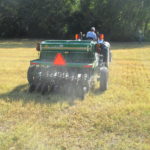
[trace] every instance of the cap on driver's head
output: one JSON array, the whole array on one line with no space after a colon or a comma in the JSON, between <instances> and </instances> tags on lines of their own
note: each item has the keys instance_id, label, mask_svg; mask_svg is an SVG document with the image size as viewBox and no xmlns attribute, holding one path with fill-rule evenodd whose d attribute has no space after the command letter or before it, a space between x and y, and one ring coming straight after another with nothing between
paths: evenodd
<instances>
[{"instance_id":1,"label":"cap on driver's head","mask_svg":"<svg viewBox=\"0 0 150 150\"><path fill-rule=\"evenodd\" d=\"M95 31L95 27L91 27L91 30L94 31Z\"/></svg>"}]
</instances>

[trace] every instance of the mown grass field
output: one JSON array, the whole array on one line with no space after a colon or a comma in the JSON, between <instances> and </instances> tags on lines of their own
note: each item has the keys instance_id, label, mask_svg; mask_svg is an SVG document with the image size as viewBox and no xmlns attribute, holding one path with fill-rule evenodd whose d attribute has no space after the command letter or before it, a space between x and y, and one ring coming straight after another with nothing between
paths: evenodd
<instances>
[{"instance_id":1,"label":"mown grass field","mask_svg":"<svg viewBox=\"0 0 150 150\"><path fill-rule=\"evenodd\" d=\"M87 94L84 100L75 99L69 98L59 94L47 95L43 96L40 94L35 93L31 94L28 93L28 85L26 75L30 60L38 57L38 53L34 49L36 41L21 40L13 41L0 41L0 150L150 150L150 43L112 43L113 60L110 67L109 84L109 90L103 93L92 93Z\"/></svg>"}]
</instances>

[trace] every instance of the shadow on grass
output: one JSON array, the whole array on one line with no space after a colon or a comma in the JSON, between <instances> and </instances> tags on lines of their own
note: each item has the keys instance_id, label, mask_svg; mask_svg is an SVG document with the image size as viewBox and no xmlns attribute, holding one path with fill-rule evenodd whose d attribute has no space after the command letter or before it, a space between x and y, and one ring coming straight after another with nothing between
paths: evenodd
<instances>
[{"instance_id":1,"label":"shadow on grass","mask_svg":"<svg viewBox=\"0 0 150 150\"><path fill-rule=\"evenodd\" d=\"M22 84L24 85L20 85L16 87L11 91L7 93L2 94L0 95L0 99L4 99L3 100L12 102L13 101L23 101L24 104L31 102L31 101L35 103L39 103L43 104L48 103L46 104L61 103L65 102L68 103L70 105L74 105L75 100L81 100L80 98L76 96L71 93L69 95L61 92L62 91L56 91L48 93L44 95L42 95L40 91L39 93L37 92L29 93L28 90L28 84Z\"/></svg>"},{"instance_id":2,"label":"shadow on grass","mask_svg":"<svg viewBox=\"0 0 150 150\"><path fill-rule=\"evenodd\" d=\"M106 91L102 91L98 88L93 90L92 89L92 93L94 93L96 95L100 95L104 93Z\"/></svg>"},{"instance_id":3,"label":"shadow on grass","mask_svg":"<svg viewBox=\"0 0 150 150\"><path fill-rule=\"evenodd\" d=\"M84 99L82 99L76 95L72 93L68 94L64 93L66 92L59 91L55 91L48 93L44 95L42 95L40 91L39 93L37 92L29 93L28 88L28 84L24 84L16 87L11 91L7 93L1 94L0 95L0 99L11 102L16 101L23 101L24 104L31 102L31 101L35 103L46 104L61 103L65 102L69 104L70 105L74 105L76 100L78 100L82 101ZM94 93L96 95L100 95L104 93L105 92L98 90L100 89L95 89L90 92Z\"/></svg>"}]
</instances>

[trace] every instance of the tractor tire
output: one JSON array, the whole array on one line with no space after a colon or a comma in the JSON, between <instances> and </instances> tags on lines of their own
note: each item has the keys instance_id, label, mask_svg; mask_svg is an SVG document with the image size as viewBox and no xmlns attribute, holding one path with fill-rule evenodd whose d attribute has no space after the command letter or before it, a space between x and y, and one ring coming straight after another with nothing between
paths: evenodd
<instances>
[{"instance_id":1,"label":"tractor tire","mask_svg":"<svg viewBox=\"0 0 150 150\"><path fill-rule=\"evenodd\" d=\"M108 68L107 67L104 67L100 68L100 90L103 91L107 90L108 86Z\"/></svg>"},{"instance_id":2,"label":"tractor tire","mask_svg":"<svg viewBox=\"0 0 150 150\"><path fill-rule=\"evenodd\" d=\"M48 92L48 84L47 83L43 83L41 87L41 91L42 95L43 95Z\"/></svg>"},{"instance_id":3,"label":"tractor tire","mask_svg":"<svg viewBox=\"0 0 150 150\"><path fill-rule=\"evenodd\" d=\"M36 86L37 85L31 84L29 87L29 93L31 93L35 90Z\"/></svg>"},{"instance_id":4,"label":"tractor tire","mask_svg":"<svg viewBox=\"0 0 150 150\"><path fill-rule=\"evenodd\" d=\"M30 66L32 67L29 67L27 74L27 78L30 85L33 84L35 77L35 71L36 67L34 66Z\"/></svg>"},{"instance_id":5,"label":"tractor tire","mask_svg":"<svg viewBox=\"0 0 150 150\"><path fill-rule=\"evenodd\" d=\"M109 48L104 45L102 45L101 49L101 53L103 56L103 62L106 67L109 67L110 57L110 52Z\"/></svg>"},{"instance_id":6,"label":"tractor tire","mask_svg":"<svg viewBox=\"0 0 150 150\"><path fill-rule=\"evenodd\" d=\"M112 62L112 52L110 50L109 55L109 62Z\"/></svg>"},{"instance_id":7,"label":"tractor tire","mask_svg":"<svg viewBox=\"0 0 150 150\"><path fill-rule=\"evenodd\" d=\"M110 62L110 51L107 47L107 49L106 62L106 66L108 69Z\"/></svg>"},{"instance_id":8,"label":"tractor tire","mask_svg":"<svg viewBox=\"0 0 150 150\"><path fill-rule=\"evenodd\" d=\"M85 94L82 88L81 91L78 92L78 95L79 99L84 100Z\"/></svg>"},{"instance_id":9,"label":"tractor tire","mask_svg":"<svg viewBox=\"0 0 150 150\"><path fill-rule=\"evenodd\" d=\"M84 86L80 85L76 87L76 93L78 98L82 100L83 100L85 96L85 91L84 93L83 87Z\"/></svg>"}]
</instances>

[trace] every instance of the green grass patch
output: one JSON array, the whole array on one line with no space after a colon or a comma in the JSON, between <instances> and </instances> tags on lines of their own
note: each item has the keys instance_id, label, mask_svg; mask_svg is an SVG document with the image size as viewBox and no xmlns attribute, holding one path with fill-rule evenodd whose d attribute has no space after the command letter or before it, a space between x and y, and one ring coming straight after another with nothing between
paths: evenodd
<instances>
[{"instance_id":1,"label":"green grass patch","mask_svg":"<svg viewBox=\"0 0 150 150\"><path fill-rule=\"evenodd\" d=\"M136 43L112 43L113 60L110 66L109 83L109 90L103 93L88 93L83 101L76 98L71 98L64 95L51 94L43 96L38 93L28 94L27 71L29 65L29 61L38 57L38 54L35 49L36 41L22 40L18 41L0 41L0 105L0 150L48 150L52 149L65 150L83 150L87 149L94 150L150 150L150 91L150 43L144 43L140 44Z\"/></svg>"}]
</instances>

